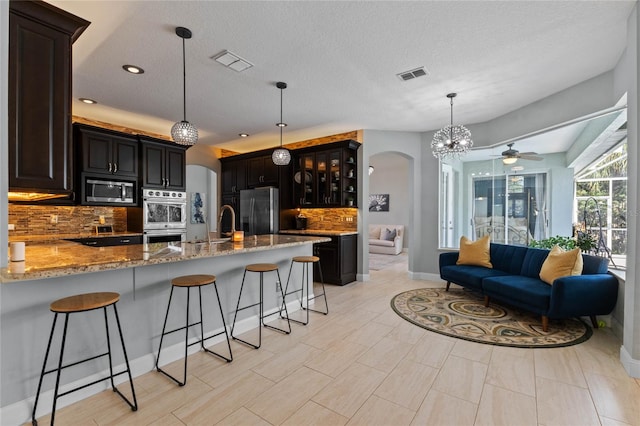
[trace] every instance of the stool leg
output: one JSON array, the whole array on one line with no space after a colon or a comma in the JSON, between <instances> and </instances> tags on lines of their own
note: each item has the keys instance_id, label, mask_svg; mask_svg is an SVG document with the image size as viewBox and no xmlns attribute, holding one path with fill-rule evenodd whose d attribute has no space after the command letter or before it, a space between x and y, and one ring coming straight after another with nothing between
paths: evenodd
<instances>
[{"instance_id":1,"label":"stool leg","mask_svg":"<svg viewBox=\"0 0 640 426\"><path fill-rule=\"evenodd\" d=\"M213 284L222 320L223 327L224 331L210 337L214 337L223 333L225 334L229 352L229 357L226 357L218 353L204 347L204 337L203 340L203 349L207 352L219 357L230 363L233 359L232 351L231 349L229 337L225 321L218 290L217 289L217 284L215 281ZM202 322L202 304L200 304L201 318Z\"/></svg>"},{"instance_id":2,"label":"stool leg","mask_svg":"<svg viewBox=\"0 0 640 426\"><path fill-rule=\"evenodd\" d=\"M166 313L160 340L158 354L156 360L155 366L158 371L160 371L158 365L162 346L163 340L165 333L168 316L171 304L172 296L174 287L172 286L171 288L169 300L167 307L167 311Z\"/></svg>"},{"instance_id":3,"label":"stool leg","mask_svg":"<svg viewBox=\"0 0 640 426\"><path fill-rule=\"evenodd\" d=\"M262 311L261 314L262 324L266 327L274 330L282 332L286 334L291 334L291 326L287 308L285 303L284 308L287 322L288 326L288 331L274 326L269 325L264 323L264 319L265 317ZM280 283L280 291L284 301L285 293ZM278 280L281 284L281 279L279 274L279 270L275 270ZM262 277L262 272L261 275L261 303L262 305L262 284L263 286ZM269 316L279 312L275 312L268 315ZM261 305L261 311L264 310ZM280 313L281 316L281 310Z\"/></svg>"},{"instance_id":4,"label":"stool leg","mask_svg":"<svg viewBox=\"0 0 640 426\"><path fill-rule=\"evenodd\" d=\"M64 349L66 341L66 335L68 323L69 315L67 312L65 315L65 321L63 330L63 334L61 346L60 353L59 363L57 371L55 388L54 393L53 404L51 416L51 425L55 424L54 423L55 417L56 405L58 397L58 393L61 373L63 361L63 357Z\"/></svg>"},{"instance_id":5,"label":"stool leg","mask_svg":"<svg viewBox=\"0 0 640 426\"><path fill-rule=\"evenodd\" d=\"M113 370L111 350L109 330L107 315L107 311L106 307L103 307L104 318L105 324L106 335L107 349L107 355L109 363L110 375L110 380L113 391L115 392L116 387L113 379L114 375L113 374Z\"/></svg>"},{"instance_id":6,"label":"stool leg","mask_svg":"<svg viewBox=\"0 0 640 426\"><path fill-rule=\"evenodd\" d=\"M284 317L282 315L282 311L284 308L285 303L286 305L286 299L285 301L286 296L290 294L288 291L288 289L290 278L292 272L292 268L294 263L293 260L292 260L290 264L290 268L285 288L283 301L283 305L280 310L280 317L284 319Z\"/></svg>"},{"instance_id":7,"label":"stool leg","mask_svg":"<svg viewBox=\"0 0 640 426\"><path fill-rule=\"evenodd\" d=\"M173 294L174 286L171 287L170 295L162 331L161 338L159 346L158 354L155 366L157 371L160 372L176 382L180 386L184 386L186 382L186 358L187 348L185 347L185 373L184 382L181 382L158 366L159 362L164 335L171 333L166 333L166 326L167 322ZM188 318L189 292L187 292L187 326L188 324ZM186 331L188 338L188 327ZM187 341L185 339L185 346ZM180 329L178 329L172 331L176 331Z\"/></svg>"},{"instance_id":8,"label":"stool leg","mask_svg":"<svg viewBox=\"0 0 640 426\"><path fill-rule=\"evenodd\" d=\"M35 399L32 415L32 424L37 426L36 413L37 405L39 400L40 392L45 372L49 354L53 337L56 323L58 314L55 313L46 351L42 370L39 381Z\"/></svg>"},{"instance_id":9,"label":"stool leg","mask_svg":"<svg viewBox=\"0 0 640 426\"><path fill-rule=\"evenodd\" d=\"M322 272L321 263L320 265L320 260L318 260L318 267L321 281L322 289L322 294L316 295L312 298L312 300L323 295L325 303L325 308L326 308L324 312L319 310L309 309L312 310L312 311L326 315L329 313L328 304L327 300L325 287Z\"/></svg>"},{"instance_id":10,"label":"stool leg","mask_svg":"<svg viewBox=\"0 0 640 426\"><path fill-rule=\"evenodd\" d=\"M235 313L233 323L231 330L231 336L233 339L243 343L254 348L255 349L259 349L261 342L261 335L260 318L258 325L259 326L260 338L259 345L255 345L237 337L233 334L237 317L238 312L240 309L239 307L245 280L247 270L245 269L243 276L242 282ZM262 314L262 305L260 311L260 317ZM262 292L260 295L262 301ZM241 308L244 309L246 308Z\"/></svg>"},{"instance_id":11,"label":"stool leg","mask_svg":"<svg viewBox=\"0 0 640 426\"><path fill-rule=\"evenodd\" d=\"M113 386L114 391L120 395L125 401L131 407L132 411L137 411L138 406L133 383L132 376L125 345L121 327L117 310L116 304L114 302L113 307L120 339L122 346L123 354L125 361L126 369L130 383L131 390L133 399L133 404L116 388L118 387ZM105 309L105 320L106 318L106 307Z\"/></svg>"}]
</instances>

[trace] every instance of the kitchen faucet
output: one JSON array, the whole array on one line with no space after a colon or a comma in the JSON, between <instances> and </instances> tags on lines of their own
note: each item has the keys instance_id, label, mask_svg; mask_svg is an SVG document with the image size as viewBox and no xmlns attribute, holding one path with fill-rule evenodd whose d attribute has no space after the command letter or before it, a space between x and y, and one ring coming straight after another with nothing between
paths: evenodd
<instances>
[{"instance_id":1,"label":"kitchen faucet","mask_svg":"<svg viewBox=\"0 0 640 426\"><path fill-rule=\"evenodd\" d=\"M228 205L223 205L220 209L220 213L218 227L218 232L222 238L223 234L221 228L221 224L225 210L230 210L232 216L231 217L231 231L228 235L232 237L232 239L235 231L235 212L232 206Z\"/></svg>"}]
</instances>

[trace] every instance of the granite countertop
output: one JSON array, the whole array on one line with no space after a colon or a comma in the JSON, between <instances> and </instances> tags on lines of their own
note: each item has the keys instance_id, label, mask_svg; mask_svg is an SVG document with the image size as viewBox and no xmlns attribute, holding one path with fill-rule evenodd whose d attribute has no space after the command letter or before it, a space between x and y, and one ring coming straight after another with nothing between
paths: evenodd
<instances>
[{"instance_id":1,"label":"granite countertop","mask_svg":"<svg viewBox=\"0 0 640 426\"><path fill-rule=\"evenodd\" d=\"M204 243L163 243L143 244L103 247L92 247L71 241L59 240L48 242L33 242L26 245L25 262L9 262L8 266L0 269L0 282L4 283L13 281L42 279L83 273L87 273L172 262L176 262L200 258L231 255L291 246L331 241L327 238L319 236L271 235L247 236L242 242Z\"/></svg>"},{"instance_id":2,"label":"granite countertop","mask_svg":"<svg viewBox=\"0 0 640 426\"><path fill-rule=\"evenodd\" d=\"M103 233L99 234L88 232L84 232L82 233L56 234L47 234L25 235L9 236L7 241L12 242L22 241L27 242L57 242L57 241L75 238L94 238L113 237L136 236L141 236L142 232L123 232Z\"/></svg>"},{"instance_id":3,"label":"granite countertop","mask_svg":"<svg viewBox=\"0 0 640 426\"><path fill-rule=\"evenodd\" d=\"M317 230L307 229L305 230L280 230L280 234L300 235L323 236L336 236L357 235L358 233L357 231L337 230Z\"/></svg>"}]
</instances>

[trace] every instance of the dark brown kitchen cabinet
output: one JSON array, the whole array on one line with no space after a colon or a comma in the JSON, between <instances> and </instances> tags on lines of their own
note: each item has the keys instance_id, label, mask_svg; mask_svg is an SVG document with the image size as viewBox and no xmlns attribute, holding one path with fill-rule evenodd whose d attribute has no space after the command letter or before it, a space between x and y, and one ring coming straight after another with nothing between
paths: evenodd
<instances>
[{"instance_id":1,"label":"dark brown kitchen cabinet","mask_svg":"<svg viewBox=\"0 0 640 426\"><path fill-rule=\"evenodd\" d=\"M294 193L294 202L301 207L357 207L357 150L360 145L357 141L348 140L324 145L319 145L294 151L293 159L294 167L293 183Z\"/></svg>"},{"instance_id":2,"label":"dark brown kitchen cabinet","mask_svg":"<svg viewBox=\"0 0 640 426\"><path fill-rule=\"evenodd\" d=\"M242 159L238 160L229 160L223 159L221 171L221 176L222 194L237 194L238 196L240 190L247 189L246 180L247 173L246 160Z\"/></svg>"},{"instance_id":3,"label":"dark brown kitchen cabinet","mask_svg":"<svg viewBox=\"0 0 640 426\"><path fill-rule=\"evenodd\" d=\"M142 177L141 180L142 188L170 189L175 190L184 191L186 183L186 146L182 146L169 142L147 137L139 136L142 153L141 173Z\"/></svg>"},{"instance_id":4,"label":"dark brown kitchen cabinet","mask_svg":"<svg viewBox=\"0 0 640 426\"><path fill-rule=\"evenodd\" d=\"M71 86L72 44L91 23L42 1L10 1L9 6L9 73L8 102L9 190L19 192L30 191L72 195L74 182L73 151L71 140Z\"/></svg>"},{"instance_id":5,"label":"dark brown kitchen cabinet","mask_svg":"<svg viewBox=\"0 0 640 426\"><path fill-rule=\"evenodd\" d=\"M138 155L139 143L136 137L95 127L75 124L74 127L76 146L80 153L82 169L83 173L110 175L119 177L138 178Z\"/></svg>"},{"instance_id":6,"label":"dark brown kitchen cabinet","mask_svg":"<svg viewBox=\"0 0 640 426\"><path fill-rule=\"evenodd\" d=\"M320 258L320 266L322 269L322 277L320 275L318 265L314 269L314 281L319 281L323 277L325 283L341 285L347 284L356 280L357 268L357 234L352 235L336 236L332 236L330 242L320 243L314 244L313 250L314 254Z\"/></svg>"},{"instance_id":7,"label":"dark brown kitchen cabinet","mask_svg":"<svg viewBox=\"0 0 640 426\"><path fill-rule=\"evenodd\" d=\"M252 188L266 186L278 186L279 180L279 166L275 165L270 154L268 155L247 159L247 187Z\"/></svg>"}]
</instances>

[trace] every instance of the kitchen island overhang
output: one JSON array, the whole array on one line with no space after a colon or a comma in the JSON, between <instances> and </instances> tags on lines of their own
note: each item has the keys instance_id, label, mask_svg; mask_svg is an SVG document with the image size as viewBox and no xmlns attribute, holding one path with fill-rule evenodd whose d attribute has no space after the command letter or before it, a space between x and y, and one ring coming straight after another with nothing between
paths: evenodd
<instances>
[{"instance_id":1,"label":"kitchen island overhang","mask_svg":"<svg viewBox=\"0 0 640 426\"><path fill-rule=\"evenodd\" d=\"M275 263L279 265L281 280L286 281L292 256L311 256L313 244L326 241L325 237L269 235L246 238L242 244L229 242L212 245L210 251L208 244L184 244L181 250L157 246L155 251L147 251L148 259L142 246L128 246L122 259L107 259L107 254L117 255L111 246L106 248L76 247L94 254L89 265L75 267L70 260L64 265L26 271L22 279L7 280L0 286L1 386L0 390L2 413L0 424L15 424L28 422L53 315L48 307L52 301L69 295L112 290L121 294L118 308L134 377L153 370L172 279L177 276L193 274L215 274L227 327L231 326L245 266L251 263ZM89 313L80 321L72 321L73 339L68 339L64 360L71 361L89 356L105 346L104 317ZM214 300L213 289L204 287L203 294L205 336L222 331L222 321ZM109 368L98 361L72 369L73 375L63 376L62 389L91 381L97 372ZM163 343L163 365L184 356L183 336L168 336L166 353ZM265 312L276 311L283 301L278 299L274 274L265 276ZM257 309L239 313L236 331L240 333L257 328ZM248 276L243 297L258 299L259 293L259 278ZM50 410L50 396L54 383L44 381L41 409ZM170 312L168 326L184 323L184 307ZM95 385L78 394L83 398L105 389L106 385ZM175 293L174 306L186 306L186 295ZM290 280L298 287L302 277L295 267ZM224 362L212 357L208 362L212 369ZM74 402L75 397L59 400L59 407ZM292 309L300 306L299 301L286 299ZM188 338L196 339L195 331ZM216 338L208 343L215 344Z\"/></svg>"}]
</instances>

